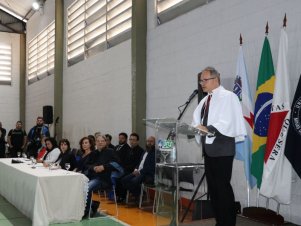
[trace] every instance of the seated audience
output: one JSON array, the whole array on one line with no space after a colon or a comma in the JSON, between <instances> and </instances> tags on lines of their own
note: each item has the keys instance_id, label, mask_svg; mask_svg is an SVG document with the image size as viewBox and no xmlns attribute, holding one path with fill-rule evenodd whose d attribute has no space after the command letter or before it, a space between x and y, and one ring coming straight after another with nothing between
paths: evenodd
<instances>
[{"instance_id":1,"label":"seated audience","mask_svg":"<svg viewBox=\"0 0 301 226\"><path fill-rule=\"evenodd\" d=\"M143 153L144 153L144 149L139 146L139 135L136 133L132 133L129 140L130 142L130 149L128 153L123 157L124 159L122 165L124 169L124 176L131 174L139 163ZM118 202L122 202L125 200L126 194L126 190L118 180L117 187Z\"/></svg>"},{"instance_id":2,"label":"seated audience","mask_svg":"<svg viewBox=\"0 0 301 226\"><path fill-rule=\"evenodd\" d=\"M128 136L126 133L122 132L119 135L119 141L118 145L115 146L115 150L117 155L120 160L121 165L125 170L126 162L127 158L128 159L127 155L128 156L130 152L130 147L127 142Z\"/></svg>"},{"instance_id":3,"label":"seated audience","mask_svg":"<svg viewBox=\"0 0 301 226\"><path fill-rule=\"evenodd\" d=\"M115 149L115 146L111 143L112 137L110 134L105 134L106 138L107 146L108 148Z\"/></svg>"},{"instance_id":4,"label":"seated audience","mask_svg":"<svg viewBox=\"0 0 301 226\"><path fill-rule=\"evenodd\" d=\"M72 154L70 146L70 143L68 139L63 139L59 141L59 146L61 153L58 158L55 162L56 163L58 163L62 169L66 169L65 167L66 163L68 163L70 164L70 168L67 170L73 171L76 165L76 163L75 156Z\"/></svg>"},{"instance_id":5,"label":"seated audience","mask_svg":"<svg viewBox=\"0 0 301 226\"><path fill-rule=\"evenodd\" d=\"M87 177L89 167L93 164L95 157L95 152L93 152L95 149L95 147L92 139L88 137L82 137L79 143L80 147L80 152L78 156L76 156L76 167L75 171L78 172L80 172L86 175Z\"/></svg>"},{"instance_id":6,"label":"seated audience","mask_svg":"<svg viewBox=\"0 0 301 226\"><path fill-rule=\"evenodd\" d=\"M0 121L0 158L5 158L5 154L6 146L5 148L6 143L5 139L6 133L6 129L2 127L2 123Z\"/></svg>"},{"instance_id":7,"label":"seated audience","mask_svg":"<svg viewBox=\"0 0 301 226\"><path fill-rule=\"evenodd\" d=\"M130 146L131 147L130 152L126 159L126 164L125 168L126 174L132 173L135 168L139 163L142 156L144 152L144 149L140 146L139 145L139 135L136 133L132 133L130 136L129 140Z\"/></svg>"},{"instance_id":8,"label":"seated audience","mask_svg":"<svg viewBox=\"0 0 301 226\"><path fill-rule=\"evenodd\" d=\"M94 148L95 151L96 149L96 141L95 136L90 134L89 136L88 134L88 138L90 138L92 140Z\"/></svg>"},{"instance_id":9,"label":"seated audience","mask_svg":"<svg viewBox=\"0 0 301 226\"><path fill-rule=\"evenodd\" d=\"M137 201L140 194L141 187L141 183L152 184L154 183L155 167L155 137L151 136L147 138L146 145L146 150L143 155L139 163L133 171L132 173L124 177L121 182L124 188L129 190L135 197Z\"/></svg>"},{"instance_id":10,"label":"seated audience","mask_svg":"<svg viewBox=\"0 0 301 226\"><path fill-rule=\"evenodd\" d=\"M112 170L114 170L113 166L109 163L116 161L116 157L114 155L114 151L106 146L106 137L103 135L98 135L96 138L97 151L96 149L95 154L96 152L95 160L88 170L88 177L90 180L88 185L88 189L89 187L87 201L84 218L88 216L91 200L91 196L93 191L100 189L104 187L112 185L111 184L111 174ZM91 206L92 214L94 215L97 211L99 204L99 202L97 202L93 201Z\"/></svg>"},{"instance_id":11,"label":"seated audience","mask_svg":"<svg viewBox=\"0 0 301 226\"><path fill-rule=\"evenodd\" d=\"M60 151L58 147L57 148L57 143L55 139L53 138L46 138L45 141L46 149L46 153L43 158L42 160L37 160L37 162L42 162L45 167L46 167L50 166L48 165L55 162L58 158L60 154Z\"/></svg>"},{"instance_id":12,"label":"seated audience","mask_svg":"<svg viewBox=\"0 0 301 226\"><path fill-rule=\"evenodd\" d=\"M38 150L38 154L36 159L38 160L42 160L47 151L45 143L45 139L44 137L41 141L41 146ZM28 156L31 157L35 157L33 156Z\"/></svg>"}]
</instances>

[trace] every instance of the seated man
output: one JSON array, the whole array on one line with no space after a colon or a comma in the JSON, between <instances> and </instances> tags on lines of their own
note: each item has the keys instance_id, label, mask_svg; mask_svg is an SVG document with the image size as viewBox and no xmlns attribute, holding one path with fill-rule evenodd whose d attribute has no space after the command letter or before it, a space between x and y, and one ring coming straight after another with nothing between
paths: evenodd
<instances>
[{"instance_id":1,"label":"seated man","mask_svg":"<svg viewBox=\"0 0 301 226\"><path fill-rule=\"evenodd\" d=\"M107 148L106 141L106 137L103 135L98 135L96 138L96 142L97 150L93 151L96 152L95 158L93 164L89 167L88 171L88 175L87 175L90 180L88 184L88 189L89 187L87 201L84 218L88 216L90 205L94 215L96 213L99 206L99 202L93 201L91 205L91 200L92 192L102 188L104 186L111 185L111 173L114 168L110 163L116 161L117 157L116 159L113 149Z\"/></svg>"},{"instance_id":2,"label":"seated man","mask_svg":"<svg viewBox=\"0 0 301 226\"><path fill-rule=\"evenodd\" d=\"M135 197L137 201L140 194L141 184L142 183L150 184L154 183L155 167L155 137L151 136L147 138L146 145L146 150L143 155L139 164L134 170L132 173L124 177L121 182L124 187L125 188L129 190Z\"/></svg>"}]
</instances>

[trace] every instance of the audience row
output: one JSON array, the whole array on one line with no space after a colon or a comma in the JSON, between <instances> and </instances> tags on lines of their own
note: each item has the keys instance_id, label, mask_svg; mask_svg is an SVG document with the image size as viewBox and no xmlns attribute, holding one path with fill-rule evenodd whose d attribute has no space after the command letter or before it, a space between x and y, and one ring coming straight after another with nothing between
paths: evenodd
<instances>
[{"instance_id":1,"label":"audience row","mask_svg":"<svg viewBox=\"0 0 301 226\"><path fill-rule=\"evenodd\" d=\"M79 142L79 149L71 149L69 139L64 139L60 140L58 146L56 140L51 137L47 126L45 125L42 117L38 117L36 124L29 132L28 136L22 126L22 121L17 121L15 129L10 130L7 137L7 143L9 147L9 157L18 157L23 154L33 159L47 167L54 164L58 167L64 169L78 172L83 174L89 178L89 189L84 217L87 217L91 205L92 215L96 213L100 202L94 202L90 203L92 192L101 189L114 186L116 191L118 202L125 202L127 189L131 192L137 201L140 194L140 187L142 182L150 184L154 182L155 168L155 138L151 136L147 138L145 150L139 144L139 135L135 133L130 134L128 145L128 135L123 132L118 135L119 142L117 146L111 145L112 136L108 134L104 135L98 132L94 135L90 135L82 138ZM0 121L0 145L4 144L4 151L5 149L5 138L6 131L2 127ZM5 157L5 151L3 154L1 149L1 158Z\"/></svg>"}]
</instances>

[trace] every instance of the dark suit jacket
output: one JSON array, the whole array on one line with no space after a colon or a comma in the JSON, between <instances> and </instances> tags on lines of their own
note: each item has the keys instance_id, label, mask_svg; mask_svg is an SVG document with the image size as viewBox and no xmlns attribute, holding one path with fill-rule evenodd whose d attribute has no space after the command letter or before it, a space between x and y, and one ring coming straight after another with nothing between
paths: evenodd
<instances>
[{"instance_id":1,"label":"dark suit jacket","mask_svg":"<svg viewBox=\"0 0 301 226\"><path fill-rule=\"evenodd\" d=\"M155 150L150 150L148 154L143 165L143 167L140 171L140 174L147 176L154 177L155 173ZM140 162L141 162L144 154L143 154ZM136 167L138 168L140 164L139 162L139 165Z\"/></svg>"},{"instance_id":2,"label":"dark suit jacket","mask_svg":"<svg viewBox=\"0 0 301 226\"><path fill-rule=\"evenodd\" d=\"M70 163L70 169L68 170L73 171L75 169L76 165L76 161L75 157L72 153L71 150L68 151L64 153L61 153L57 160L56 161L56 162L60 160L59 166L60 165L62 169L65 169L65 165L66 163Z\"/></svg>"},{"instance_id":3,"label":"dark suit jacket","mask_svg":"<svg viewBox=\"0 0 301 226\"><path fill-rule=\"evenodd\" d=\"M202 139L203 147L206 153L209 157L217 157L230 156L234 156L235 154L235 139L236 138L232 137L225 136L219 132L216 128L212 126L207 126L208 130L212 133L215 133L215 138L212 144L207 144L203 141L206 139Z\"/></svg>"},{"instance_id":4,"label":"dark suit jacket","mask_svg":"<svg viewBox=\"0 0 301 226\"><path fill-rule=\"evenodd\" d=\"M145 150L138 145L130 149L129 155L127 157L125 161L125 165L124 167L126 174L128 173L132 173L137 165L139 164L143 155L144 151Z\"/></svg>"},{"instance_id":5,"label":"dark suit jacket","mask_svg":"<svg viewBox=\"0 0 301 226\"><path fill-rule=\"evenodd\" d=\"M0 143L0 150L3 150L4 152L5 148L5 142L6 144L5 139L6 133L6 129L2 128L0 128L1 132Z\"/></svg>"},{"instance_id":6,"label":"dark suit jacket","mask_svg":"<svg viewBox=\"0 0 301 226\"><path fill-rule=\"evenodd\" d=\"M111 182L111 173L114 169L114 168L110 163L117 160L116 159L116 158L114 150L109 148L106 148L102 150L95 150L95 156L94 161L90 167L89 168L88 178L91 179L99 178L103 181L107 182L109 185ZM103 165L104 169L105 170L97 174L94 170L94 166L100 166L98 165Z\"/></svg>"},{"instance_id":7,"label":"dark suit jacket","mask_svg":"<svg viewBox=\"0 0 301 226\"><path fill-rule=\"evenodd\" d=\"M118 162L120 162L120 164L125 170L126 162L127 160L131 150L130 146L126 143L125 144L121 146L122 145L116 145L115 147L115 151L118 157Z\"/></svg>"}]
</instances>

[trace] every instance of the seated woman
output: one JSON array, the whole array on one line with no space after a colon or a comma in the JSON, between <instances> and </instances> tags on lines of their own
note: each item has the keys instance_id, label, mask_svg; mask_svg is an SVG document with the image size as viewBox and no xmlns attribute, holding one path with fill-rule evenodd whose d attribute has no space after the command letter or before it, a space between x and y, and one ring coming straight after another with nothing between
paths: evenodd
<instances>
[{"instance_id":1,"label":"seated woman","mask_svg":"<svg viewBox=\"0 0 301 226\"><path fill-rule=\"evenodd\" d=\"M75 156L72 154L70 146L70 143L68 139L63 139L59 141L59 146L61 153L58 158L58 159L54 162L59 164L60 168L65 169L66 169L66 163L68 163L70 164L70 168L66 170L68 170L73 171L76 165L76 163Z\"/></svg>"},{"instance_id":2,"label":"seated woman","mask_svg":"<svg viewBox=\"0 0 301 226\"><path fill-rule=\"evenodd\" d=\"M38 154L36 159L39 160L43 160L43 158L47 151L46 148L45 143L45 139L44 137L41 141L41 145L42 145L38 151ZM35 156L30 156L30 158L33 157Z\"/></svg>"},{"instance_id":3,"label":"seated woman","mask_svg":"<svg viewBox=\"0 0 301 226\"><path fill-rule=\"evenodd\" d=\"M96 156L95 160L91 168L90 166L88 172L89 170L88 176L90 180L88 186L89 187L86 208L84 217L88 216L91 200L91 196L93 191L100 189L106 186L106 187L111 185L111 173L114 168L110 163L118 160L114 154L114 153L113 149L107 148L106 139L107 138L103 135L98 135L96 138L96 147L97 145ZM96 213L99 205L99 202L93 202L91 206L94 215Z\"/></svg>"},{"instance_id":4,"label":"seated woman","mask_svg":"<svg viewBox=\"0 0 301 226\"><path fill-rule=\"evenodd\" d=\"M95 155L94 148L95 150L95 145L92 139L87 137L83 137L80 141L79 143L80 147L80 153L82 153L78 155L76 159L76 166L75 171L78 172L85 174L87 177L89 167L92 165L95 160Z\"/></svg>"},{"instance_id":5,"label":"seated woman","mask_svg":"<svg viewBox=\"0 0 301 226\"><path fill-rule=\"evenodd\" d=\"M45 139L46 151L47 151L42 160L37 160L37 162L42 162L45 167L48 167L50 163L54 163L58 158L60 154L60 151L58 147L57 148L57 143L55 139L53 138L47 138Z\"/></svg>"}]
</instances>

